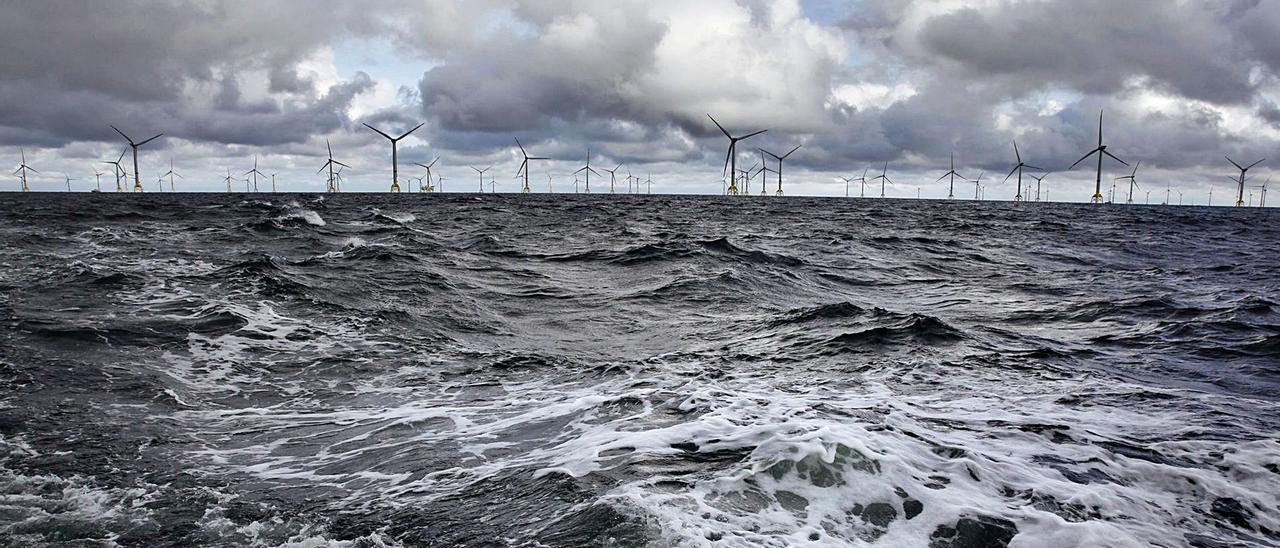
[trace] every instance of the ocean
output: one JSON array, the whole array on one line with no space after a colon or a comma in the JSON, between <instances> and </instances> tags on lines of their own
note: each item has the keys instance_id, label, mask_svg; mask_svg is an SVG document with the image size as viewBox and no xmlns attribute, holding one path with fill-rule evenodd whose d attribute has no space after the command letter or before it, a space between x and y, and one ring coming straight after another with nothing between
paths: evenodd
<instances>
[{"instance_id":1,"label":"ocean","mask_svg":"<svg viewBox=\"0 0 1280 548\"><path fill-rule=\"evenodd\" d=\"M598 546L927 546L931 548L1113 546L1280 546L1280 214L1264 209L862 199L595 195L5 194L0 205L0 546L569 547Z\"/></svg>"}]
</instances>

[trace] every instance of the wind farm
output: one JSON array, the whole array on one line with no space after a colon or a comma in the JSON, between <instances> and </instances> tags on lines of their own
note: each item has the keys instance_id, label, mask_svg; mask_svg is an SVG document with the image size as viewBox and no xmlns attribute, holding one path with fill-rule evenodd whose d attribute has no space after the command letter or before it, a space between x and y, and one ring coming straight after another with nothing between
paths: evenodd
<instances>
[{"instance_id":1,"label":"wind farm","mask_svg":"<svg viewBox=\"0 0 1280 548\"><path fill-rule=\"evenodd\" d=\"M1280 67L1272 39L1280 10L1266 1L1077 0L573 2L362 2L171 0L163 2L10 2L4 9L0 117L0 311L0 546L151 547L906 547L939 548L1280 546L1280 283L1280 213L1268 191L1280 145Z\"/></svg>"}]
</instances>

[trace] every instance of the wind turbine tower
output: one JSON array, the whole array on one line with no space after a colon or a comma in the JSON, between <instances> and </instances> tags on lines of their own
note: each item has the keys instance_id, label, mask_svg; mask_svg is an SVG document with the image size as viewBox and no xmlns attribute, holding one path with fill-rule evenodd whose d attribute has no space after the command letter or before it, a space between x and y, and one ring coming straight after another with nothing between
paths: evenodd
<instances>
[{"instance_id":1,"label":"wind turbine tower","mask_svg":"<svg viewBox=\"0 0 1280 548\"><path fill-rule=\"evenodd\" d=\"M739 142L754 136L762 134L769 130L762 130L739 137L735 137L731 134L708 113L708 116L722 133L730 140L725 162L725 174L732 176L736 171L736 147ZM731 181L727 190L727 194L732 195L738 195L739 191L735 182Z\"/></svg>"},{"instance_id":2,"label":"wind turbine tower","mask_svg":"<svg viewBox=\"0 0 1280 548\"><path fill-rule=\"evenodd\" d=\"M952 200L955 198L954 191L954 178L959 177L963 180L968 180L956 172L954 168L954 153L951 153L950 167L950 171L940 177L936 182L939 182L944 179L950 177L950 186L948 200Z\"/></svg>"},{"instance_id":3,"label":"wind turbine tower","mask_svg":"<svg viewBox=\"0 0 1280 548\"><path fill-rule=\"evenodd\" d=\"M142 192L143 188L140 182L140 177L138 159L138 148L162 136L163 132L154 136L139 143L136 143L129 137L112 124L111 128L124 137L132 148L133 154L133 158L134 170L133 174L135 179L134 192Z\"/></svg>"},{"instance_id":4,"label":"wind turbine tower","mask_svg":"<svg viewBox=\"0 0 1280 548\"><path fill-rule=\"evenodd\" d=\"M1265 161L1265 159L1259 160L1246 167L1242 167L1227 156L1228 161L1241 171L1238 181L1239 189L1238 194L1237 207L1243 207L1245 204L1244 199L1244 195L1246 175L1248 170Z\"/></svg>"},{"instance_id":5,"label":"wind turbine tower","mask_svg":"<svg viewBox=\"0 0 1280 548\"><path fill-rule=\"evenodd\" d=\"M397 149L399 141L407 137L426 123L424 122L397 137L392 137L384 132L366 123L362 124L387 139L391 142L392 148L393 181L389 192L400 193L400 187L398 183L398 156Z\"/></svg>"},{"instance_id":6,"label":"wind turbine tower","mask_svg":"<svg viewBox=\"0 0 1280 548\"><path fill-rule=\"evenodd\" d=\"M1103 112L1100 110L1099 122L1098 143L1097 147L1085 155L1068 169L1072 169L1079 164L1092 155L1097 154L1097 170L1095 192L1091 199L1093 203L1102 203L1103 199L1101 192L1101 180L1103 156L1108 156L1126 166L1126 168L1129 164L1107 151L1107 147L1103 142Z\"/></svg>"}]
</instances>

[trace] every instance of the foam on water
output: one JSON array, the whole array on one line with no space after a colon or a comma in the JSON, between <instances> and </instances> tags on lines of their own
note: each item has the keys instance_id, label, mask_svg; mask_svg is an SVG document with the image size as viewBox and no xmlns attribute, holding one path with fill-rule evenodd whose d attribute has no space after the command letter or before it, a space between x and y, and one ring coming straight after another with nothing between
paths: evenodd
<instances>
[{"instance_id":1,"label":"foam on water","mask_svg":"<svg viewBox=\"0 0 1280 548\"><path fill-rule=\"evenodd\" d=\"M96 225L54 204L1 219L0 330L0 539L30 544L350 547L440 545L587 546L1171 546L1266 545L1280 543L1280 460L1274 340L1279 319L1272 258L1243 250L1222 259L1185 234L1164 248L1165 231L1229 232L1244 224L1269 235L1267 224L1210 212L1192 228L1146 213L950 204L868 207L861 202L664 199L661 203L434 196L417 204L369 195L229 202L221 208L191 207L166 196L139 196L164 206L120 205ZM1092 248L1134 231L1161 231L1142 248ZM1052 250L1022 237L1034 228L1059 241ZM766 232L735 228L744 217L766 222ZM819 238L808 214L827 210Z\"/></svg>"}]
</instances>

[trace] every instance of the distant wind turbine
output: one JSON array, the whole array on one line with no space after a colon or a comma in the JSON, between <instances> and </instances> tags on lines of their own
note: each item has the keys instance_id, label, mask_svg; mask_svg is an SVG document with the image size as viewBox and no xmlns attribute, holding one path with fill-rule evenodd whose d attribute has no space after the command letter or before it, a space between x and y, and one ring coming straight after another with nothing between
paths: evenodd
<instances>
[{"instance_id":1,"label":"distant wind turbine","mask_svg":"<svg viewBox=\"0 0 1280 548\"><path fill-rule=\"evenodd\" d=\"M254 168L244 173L247 182L249 180L249 176L252 175L252 188L251 192L258 192L258 177L261 176L265 178L267 176L258 170L258 160L255 154L254 161Z\"/></svg>"},{"instance_id":2,"label":"distant wind turbine","mask_svg":"<svg viewBox=\"0 0 1280 548\"><path fill-rule=\"evenodd\" d=\"M731 176L736 172L736 147L739 142L764 133L769 130L762 130L739 137L735 137L731 134L708 113L708 116L722 133L730 140L725 162L725 173ZM726 192L730 195L735 195L740 194L735 182L731 182Z\"/></svg>"},{"instance_id":3,"label":"distant wind turbine","mask_svg":"<svg viewBox=\"0 0 1280 548\"><path fill-rule=\"evenodd\" d=\"M102 162L105 164L112 165L114 169L114 173L116 178L116 192L125 192L121 182L127 179L128 174L121 162L122 162L124 155L128 152L128 148L122 150L121 154L115 162Z\"/></svg>"},{"instance_id":4,"label":"distant wind turbine","mask_svg":"<svg viewBox=\"0 0 1280 548\"><path fill-rule=\"evenodd\" d=\"M419 192L430 192L434 190L432 183L432 169L440 158L437 156L428 164L417 163L413 164L424 169L426 172L426 185L425 190L422 186L420 178L419 183Z\"/></svg>"},{"instance_id":5,"label":"distant wind turbine","mask_svg":"<svg viewBox=\"0 0 1280 548\"><path fill-rule=\"evenodd\" d=\"M981 187L982 189L981 181L985 174L985 170L980 172L980 175L973 181L975 184L975 200L981 200Z\"/></svg>"},{"instance_id":6,"label":"distant wind turbine","mask_svg":"<svg viewBox=\"0 0 1280 548\"><path fill-rule=\"evenodd\" d=\"M590 167L590 150L588 147L587 151L586 162L585 166L574 172L576 173L584 173L585 182L584 189L584 193L591 193L590 186L590 174L594 173L600 176L600 174Z\"/></svg>"},{"instance_id":7,"label":"distant wind turbine","mask_svg":"<svg viewBox=\"0 0 1280 548\"><path fill-rule=\"evenodd\" d=\"M227 168L226 175L224 178L226 184L227 192L230 193L233 191L232 187L233 177L230 175L229 168Z\"/></svg>"},{"instance_id":8,"label":"distant wind turbine","mask_svg":"<svg viewBox=\"0 0 1280 548\"><path fill-rule=\"evenodd\" d=\"M1107 147L1103 142L1103 112L1100 111L1099 121L1098 146L1072 165L1068 170L1072 169L1086 159L1095 154L1098 154L1097 170L1095 192L1092 198L1092 203L1100 203L1104 200L1101 191L1101 180L1103 156L1108 156L1126 166L1129 166L1129 164L1107 151Z\"/></svg>"},{"instance_id":9,"label":"distant wind turbine","mask_svg":"<svg viewBox=\"0 0 1280 548\"><path fill-rule=\"evenodd\" d=\"M136 143L128 136L116 127L112 125L110 127L127 140L133 152L133 158L134 170L133 174L135 179L134 192L142 192L143 188L140 182L140 177L138 159L138 148L162 136L163 132L141 142Z\"/></svg>"},{"instance_id":10,"label":"distant wind turbine","mask_svg":"<svg viewBox=\"0 0 1280 548\"><path fill-rule=\"evenodd\" d=\"M78 179L74 179L65 174L64 175L66 182L66 187L68 192L72 191L71 187L70 182Z\"/></svg>"},{"instance_id":11,"label":"distant wind turbine","mask_svg":"<svg viewBox=\"0 0 1280 548\"><path fill-rule=\"evenodd\" d=\"M492 165L482 170L473 166L468 166L479 174L479 192L483 194L483 186L484 182L483 175L489 170L493 167ZM517 177L520 175L517 173Z\"/></svg>"},{"instance_id":12,"label":"distant wind turbine","mask_svg":"<svg viewBox=\"0 0 1280 548\"><path fill-rule=\"evenodd\" d=\"M856 179L858 181L861 183L861 188L860 197L865 197L865 186L867 182L866 175L870 168L864 168L864 172L862 176Z\"/></svg>"},{"instance_id":13,"label":"distant wind turbine","mask_svg":"<svg viewBox=\"0 0 1280 548\"><path fill-rule=\"evenodd\" d=\"M778 183L776 193L777 196L783 196L784 194L782 184L783 186L783 164L785 159L801 148L802 145L798 145L790 151L780 156L774 154L764 149L759 149L763 152L774 158L778 161L779 168L777 172L778 178Z\"/></svg>"},{"instance_id":14,"label":"distant wind turbine","mask_svg":"<svg viewBox=\"0 0 1280 548\"><path fill-rule=\"evenodd\" d=\"M103 173L99 171L96 167L93 167L93 172L95 175L95 188L94 192L100 193L101 189L100 178Z\"/></svg>"},{"instance_id":15,"label":"distant wind turbine","mask_svg":"<svg viewBox=\"0 0 1280 548\"><path fill-rule=\"evenodd\" d=\"M948 198L949 201L955 198L954 193L954 179L957 177L967 181L964 177L957 173L954 168L954 153L951 153L950 167L950 171L938 178L936 182L939 182L944 179L950 177L950 188Z\"/></svg>"},{"instance_id":16,"label":"distant wind turbine","mask_svg":"<svg viewBox=\"0 0 1280 548\"><path fill-rule=\"evenodd\" d=\"M882 184L881 194L880 197L885 199L885 184L893 182L887 177L887 168L888 162L886 162L883 170L881 175L874 178L872 180L880 180Z\"/></svg>"},{"instance_id":17,"label":"distant wind turbine","mask_svg":"<svg viewBox=\"0 0 1280 548\"><path fill-rule=\"evenodd\" d=\"M334 159L330 142L326 139L326 145L328 153L328 160L317 172L317 174L322 172L328 170L327 192L332 193L338 192L337 177L333 166L350 167L345 164Z\"/></svg>"},{"instance_id":18,"label":"distant wind turbine","mask_svg":"<svg viewBox=\"0 0 1280 548\"><path fill-rule=\"evenodd\" d=\"M1238 199L1236 205L1237 207L1241 207L1245 205L1244 200L1244 194L1246 175L1248 170L1265 161L1265 158L1257 161L1244 168L1229 158L1227 156L1227 160L1240 170L1240 176L1238 180L1239 190Z\"/></svg>"},{"instance_id":19,"label":"distant wind turbine","mask_svg":"<svg viewBox=\"0 0 1280 548\"><path fill-rule=\"evenodd\" d=\"M15 170L14 174L19 175L21 182L21 192L29 192L28 180L27 173L28 171L39 174L40 172L27 165L25 161L25 150L20 147L21 163L19 167Z\"/></svg>"},{"instance_id":20,"label":"distant wind turbine","mask_svg":"<svg viewBox=\"0 0 1280 548\"><path fill-rule=\"evenodd\" d=\"M1039 176L1031 175L1031 179L1032 178L1036 180L1036 186L1035 201L1040 203L1041 199L1041 187L1043 180L1051 173L1045 173ZM1045 190L1046 202L1047 200L1048 189Z\"/></svg>"},{"instance_id":21,"label":"distant wind turbine","mask_svg":"<svg viewBox=\"0 0 1280 548\"><path fill-rule=\"evenodd\" d=\"M1261 186L1254 187L1260 189L1260 196L1259 207L1265 207L1265 199L1269 182L1272 177L1268 177Z\"/></svg>"},{"instance_id":22,"label":"distant wind turbine","mask_svg":"<svg viewBox=\"0 0 1280 548\"><path fill-rule=\"evenodd\" d=\"M170 170L160 177L168 177L169 179L171 192L176 192L174 182L174 177L184 178L174 170L172 157L171 162ZM273 185L274 188L274 182Z\"/></svg>"},{"instance_id":23,"label":"distant wind turbine","mask_svg":"<svg viewBox=\"0 0 1280 548\"><path fill-rule=\"evenodd\" d=\"M606 172L610 173L611 179L610 190L610 194L614 194L615 190L616 176L616 172L622 168L624 164L620 163L612 170L605 169Z\"/></svg>"},{"instance_id":24,"label":"distant wind turbine","mask_svg":"<svg viewBox=\"0 0 1280 548\"><path fill-rule=\"evenodd\" d=\"M1016 172L1018 176L1017 183L1018 187L1015 198L1015 201L1019 202L1023 200L1022 189L1023 189L1022 178L1024 169L1043 171L1043 169L1026 164L1021 158L1019 148L1014 140L1013 145L1015 151L1015 155L1018 163L1005 178L1004 182L1007 182L1012 175Z\"/></svg>"},{"instance_id":25,"label":"distant wind turbine","mask_svg":"<svg viewBox=\"0 0 1280 548\"><path fill-rule=\"evenodd\" d=\"M398 183L398 154L397 150L399 141L407 137L425 124L424 122L397 137L392 137L384 132L366 123L362 124L387 139L391 142L392 148L393 181L389 192L400 193L400 187Z\"/></svg>"},{"instance_id":26,"label":"distant wind turbine","mask_svg":"<svg viewBox=\"0 0 1280 548\"><path fill-rule=\"evenodd\" d=\"M1130 187L1126 204L1133 204L1133 198L1134 190L1140 186L1136 184L1136 174L1142 161L1138 161L1135 165L1130 175L1118 177L1114 180L1128 180L1130 183Z\"/></svg>"},{"instance_id":27,"label":"distant wind turbine","mask_svg":"<svg viewBox=\"0 0 1280 548\"><path fill-rule=\"evenodd\" d=\"M514 139L521 152L523 160L516 174L518 178L523 171L523 178L524 184L522 192L529 192L529 162L532 160L548 160L551 158L541 157L530 157L527 152L523 147L518 138Z\"/></svg>"}]
</instances>

